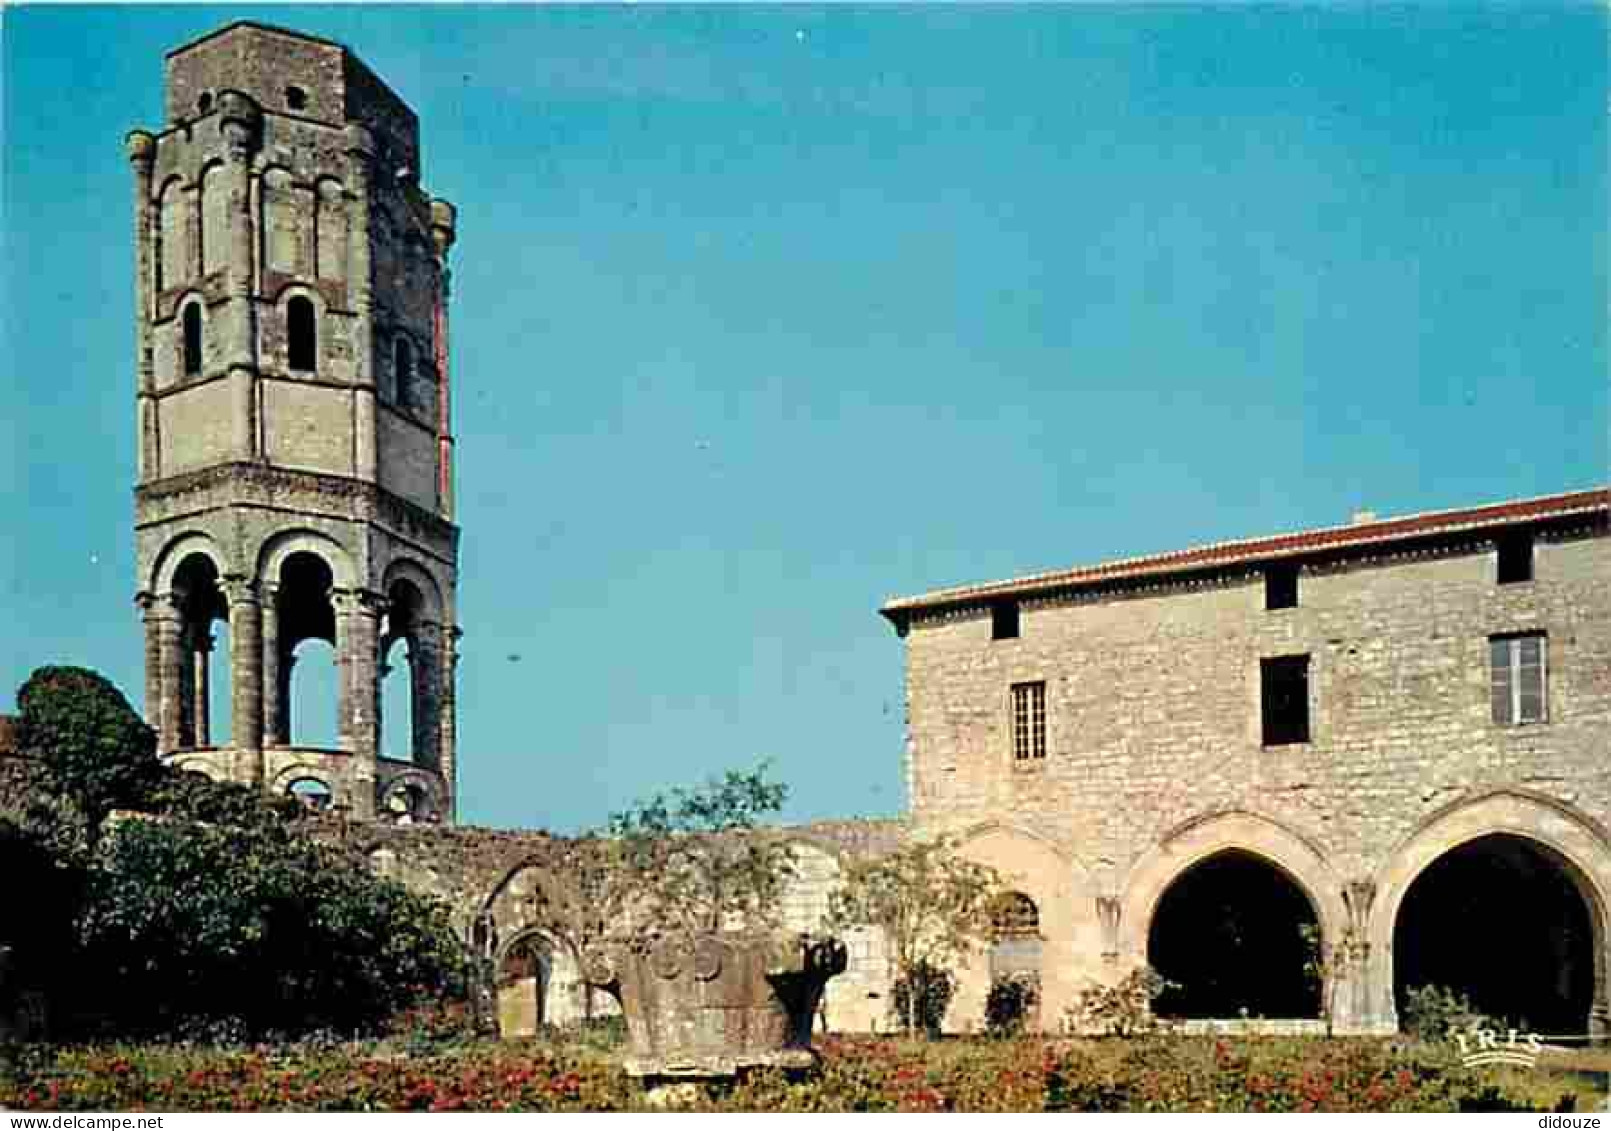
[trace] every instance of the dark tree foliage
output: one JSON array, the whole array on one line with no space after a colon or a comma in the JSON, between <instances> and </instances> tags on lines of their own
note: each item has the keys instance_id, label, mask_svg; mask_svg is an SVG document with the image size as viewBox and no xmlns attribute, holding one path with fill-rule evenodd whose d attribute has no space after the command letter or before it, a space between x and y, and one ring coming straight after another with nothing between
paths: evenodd
<instances>
[{"instance_id":1,"label":"dark tree foliage","mask_svg":"<svg viewBox=\"0 0 1611 1131\"><path fill-rule=\"evenodd\" d=\"M94 1015L83 1017L84 1027L129 1036L228 1031L242 1036L293 1035L317 1030L372 1031L390 1014L429 995L462 993L463 955L443 906L369 873L361 865L270 821L246 827L129 819L108 832L78 925L82 970L100 978Z\"/></svg>"},{"instance_id":2,"label":"dark tree foliage","mask_svg":"<svg viewBox=\"0 0 1611 1131\"><path fill-rule=\"evenodd\" d=\"M156 734L138 716L115 686L99 674L82 668L47 666L36 670L18 691L17 750L24 757L34 760L48 788L77 804L88 824L92 842L109 812L120 805L137 804L164 773L156 752Z\"/></svg>"}]
</instances>

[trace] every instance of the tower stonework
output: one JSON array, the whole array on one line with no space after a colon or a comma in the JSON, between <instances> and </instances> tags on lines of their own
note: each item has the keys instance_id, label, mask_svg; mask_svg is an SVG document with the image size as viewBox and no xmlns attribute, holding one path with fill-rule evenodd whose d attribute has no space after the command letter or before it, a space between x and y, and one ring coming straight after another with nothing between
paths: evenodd
<instances>
[{"instance_id":1,"label":"tower stonework","mask_svg":"<svg viewBox=\"0 0 1611 1131\"><path fill-rule=\"evenodd\" d=\"M138 464L135 496L139 605L145 625L146 711L172 764L345 807L353 816L452 821L454 811L457 527L454 523L448 351L448 254L455 237L455 210L421 189L418 123L414 113L350 51L335 42L251 23L236 23L174 50L166 57L165 126L126 137L134 178ZM300 743L291 692L298 645L318 639L333 646L338 737L333 748ZM390 663L407 667L411 734L390 734L382 755L381 683ZM230 732L226 742L208 711L214 672L228 669ZM228 625L228 655L213 655L217 621Z\"/></svg>"}]
</instances>

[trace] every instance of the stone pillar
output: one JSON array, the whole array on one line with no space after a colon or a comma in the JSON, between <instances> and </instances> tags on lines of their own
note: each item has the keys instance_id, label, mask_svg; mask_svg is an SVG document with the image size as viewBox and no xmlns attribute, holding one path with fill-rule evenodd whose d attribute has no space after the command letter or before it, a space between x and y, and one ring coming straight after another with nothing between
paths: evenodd
<instances>
[{"instance_id":1,"label":"stone pillar","mask_svg":"<svg viewBox=\"0 0 1611 1131\"><path fill-rule=\"evenodd\" d=\"M341 663L340 682L345 693L342 708L343 747L354 760L350 802L353 815L361 820L374 816L378 750L379 656L379 625L385 602L379 595L363 590L337 592L336 601L338 625L346 630L338 639L338 654Z\"/></svg>"},{"instance_id":2,"label":"stone pillar","mask_svg":"<svg viewBox=\"0 0 1611 1131\"><path fill-rule=\"evenodd\" d=\"M193 745L200 747L211 746L210 717L210 655L215 640L210 630L210 623L200 622L192 626L192 646L190 656L192 675L191 693L194 697L191 712L193 731Z\"/></svg>"},{"instance_id":3,"label":"stone pillar","mask_svg":"<svg viewBox=\"0 0 1611 1131\"><path fill-rule=\"evenodd\" d=\"M350 220L351 226L349 275L351 300L356 317L353 329L354 367L353 409L355 430L355 476L366 481L377 482L379 473L376 420L375 345L371 227L372 165L375 149L374 137L366 127L353 122L346 129L349 180L354 191Z\"/></svg>"},{"instance_id":4,"label":"stone pillar","mask_svg":"<svg viewBox=\"0 0 1611 1131\"><path fill-rule=\"evenodd\" d=\"M451 420L451 391L449 337L449 308L451 273L448 267L448 253L456 237L456 209L446 200L432 200L431 205L431 227L438 261L439 287L434 309L434 359L438 384L438 488L439 512L450 521L454 514L453 438Z\"/></svg>"},{"instance_id":5,"label":"stone pillar","mask_svg":"<svg viewBox=\"0 0 1611 1131\"><path fill-rule=\"evenodd\" d=\"M443 668L440 625L425 622L419 626L411 643L412 749L417 758L425 767L441 773L442 769L441 751L440 696Z\"/></svg>"},{"instance_id":6,"label":"stone pillar","mask_svg":"<svg viewBox=\"0 0 1611 1131\"><path fill-rule=\"evenodd\" d=\"M226 582L225 589L229 607L232 685L231 692L232 732L231 743L236 752L238 773L253 786L261 787L264 775L262 748L263 730L262 609L256 585L245 577L235 577Z\"/></svg>"},{"instance_id":7,"label":"stone pillar","mask_svg":"<svg viewBox=\"0 0 1611 1131\"><path fill-rule=\"evenodd\" d=\"M257 392L257 368L254 309L251 300L254 256L249 164L260 133L261 111L248 97L236 91L224 91L218 97L220 130L226 141L226 171L228 190L229 242L228 290L230 314L226 353L232 417L232 448L235 459L249 462L258 458Z\"/></svg>"},{"instance_id":8,"label":"stone pillar","mask_svg":"<svg viewBox=\"0 0 1611 1131\"><path fill-rule=\"evenodd\" d=\"M148 724L161 733L162 705L163 695L161 677L162 649L161 622L158 599L145 590L136 596L136 603L141 612L144 634L144 715Z\"/></svg>"},{"instance_id":9,"label":"stone pillar","mask_svg":"<svg viewBox=\"0 0 1611 1131\"><path fill-rule=\"evenodd\" d=\"M456 756L456 670L462 631L456 627L445 627L442 633L442 657L437 669L440 680L436 704L438 714L437 749L438 768L447 794L445 801L443 817L446 823L456 822L457 804Z\"/></svg>"},{"instance_id":10,"label":"stone pillar","mask_svg":"<svg viewBox=\"0 0 1611 1131\"><path fill-rule=\"evenodd\" d=\"M282 665L276 585L262 586L259 610L261 627L260 671L262 748L286 743L285 716L287 689L284 677L290 665Z\"/></svg>"},{"instance_id":11,"label":"stone pillar","mask_svg":"<svg viewBox=\"0 0 1611 1131\"><path fill-rule=\"evenodd\" d=\"M183 657L182 627L179 612L171 595L163 595L154 601L152 613L156 626L160 697L156 717L159 736L159 751L166 755L181 747L181 718Z\"/></svg>"},{"instance_id":12,"label":"stone pillar","mask_svg":"<svg viewBox=\"0 0 1611 1131\"><path fill-rule=\"evenodd\" d=\"M156 139L146 131L134 130L127 135L125 145L135 178L134 223L137 400L136 404L137 438L136 446L137 482L143 483L160 475L159 459L156 444L156 421L153 353L151 336L153 271L152 264L153 238L152 175Z\"/></svg>"}]
</instances>

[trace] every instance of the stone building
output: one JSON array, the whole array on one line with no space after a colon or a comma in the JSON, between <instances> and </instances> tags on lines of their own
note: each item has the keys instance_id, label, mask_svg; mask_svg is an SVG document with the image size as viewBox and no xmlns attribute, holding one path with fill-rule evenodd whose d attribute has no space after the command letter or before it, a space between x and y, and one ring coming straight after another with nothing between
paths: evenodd
<instances>
[{"instance_id":1,"label":"stone building","mask_svg":"<svg viewBox=\"0 0 1611 1131\"><path fill-rule=\"evenodd\" d=\"M164 753L178 765L370 814L451 821L454 809L457 528L454 523L448 340L448 251L455 238L455 209L422 190L418 126L414 113L346 48L311 36L238 22L172 51L166 58L165 125L126 138L134 179L138 449L136 532L140 606L145 628L147 709ZM291 692L305 644L322 641L334 651L338 735L322 749L300 740ZM408 733L390 737L382 757L381 679L389 664L407 664ZM228 680L230 734L216 735L209 715L210 683ZM228 631L227 656L213 647L219 627Z\"/></svg>"},{"instance_id":2,"label":"stone building","mask_svg":"<svg viewBox=\"0 0 1611 1131\"><path fill-rule=\"evenodd\" d=\"M881 610L905 639L910 817L915 835L956 834L966 855L999 868L1021 895L1015 932L970 970L952 1019L977 1017L993 963L1037 967L1045 988L1041 1022L1051 1027L1085 985L1113 982L1146 962L1181 985L1158 999L1158 1010L1204 1024L1247 1017L1301 1029L1328 1015L1340 1032L1393 1032L1412 988L1435 984L1468 991L1478 1007L1549 1033L1606 1032L1606 962L1611 892L1611 552L1605 490L1590 491L1236 542L892 600ZM1306 928L1324 944L1325 986L1315 974Z\"/></svg>"}]
</instances>

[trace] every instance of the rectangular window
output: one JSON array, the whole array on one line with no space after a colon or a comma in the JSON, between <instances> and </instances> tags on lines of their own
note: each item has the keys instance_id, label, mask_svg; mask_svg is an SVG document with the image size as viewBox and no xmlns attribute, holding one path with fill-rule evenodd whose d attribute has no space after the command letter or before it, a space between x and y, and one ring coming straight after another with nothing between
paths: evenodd
<instances>
[{"instance_id":1,"label":"rectangular window","mask_svg":"<svg viewBox=\"0 0 1611 1131\"><path fill-rule=\"evenodd\" d=\"M1298 570L1296 564L1276 564L1265 568L1265 593L1267 610L1274 610L1298 607Z\"/></svg>"},{"instance_id":2,"label":"rectangular window","mask_svg":"<svg viewBox=\"0 0 1611 1131\"><path fill-rule=\"evenodd\" d=\"M1016 601L1001 601L992 606L992 640L1015 639L1020 636L1020 615L1019 606Z\"/></svg>"},{"instance_id":3,"label":"rectangular window","mask_svg":"<svg viewBox=\"0 0 1611 1131\"><path fill-rule=\"evenodd\" d=\"M1272 746L1306 743L1310 740L1308 692L1309 655L1263 658L1261 664L1261 686L1263 745Z\"/></svg>"},{"instance_id":4,"label":"rectangular window","mask_svg":"<svg viewBox=\"0 0 1611 1131\"><path fill-rule=\"evenodd\" d=\"M1531 581L1533 577L1533 539L1531 533L1523 532L1502 537L1497 544L1497 583L1503 585Z\"/></svg>"},{"instance_id":5,"label":"rectangular window","mask_svg":"<svg viewBox=\"0 0 1611 1131\"><path fill-rule=\"evenodd\" d=\"M1045 682L1017 683L1011 687L1012 697L1013 748L1015 762L1024 763L1045 759L1046 749Z\"/></svg>"},{"instance_id":6,"label":"rectangular window","mask_svg":"<svg viewBox=\"0 0 1611 1131\"><path fill-rule=\"evenodd\" d=\"M1493 722L1498 725L1515 725L1543 722L1546 718L1546 651L1544 634L1535 633L1490 638L1491 698Z\"/></svg>"}]
</instances>

